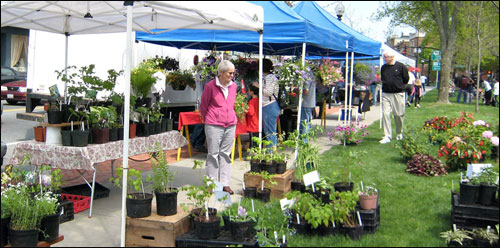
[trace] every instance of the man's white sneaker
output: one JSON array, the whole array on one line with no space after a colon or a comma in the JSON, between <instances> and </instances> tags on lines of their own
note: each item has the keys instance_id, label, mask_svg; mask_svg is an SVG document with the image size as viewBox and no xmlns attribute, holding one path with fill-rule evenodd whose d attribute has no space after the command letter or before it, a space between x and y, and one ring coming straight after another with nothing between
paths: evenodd
<instances>
[{"instance_id":1,"label":"man's white sneaker","mask_svg":"<svg viewBox=\"0 0 500 248\"><path fill-rule=\"evenodd\" d=\"M382 140L378 141L382 144L385 144L391 142L391 139L390 138L386 136L386 138L385 136Z\"/></svg>"},{"instance_id":2,"label":"man's white sneaker","mask_svg":"<svg viewBox=\"0 0 500 248\"><path fill-rule=\"evenodd\" d=\"M420 104L417 104L417 107L420 108L421 108Z\"/></svg>"},{"instance_id":3,"label":"man's white sneaker","mask_svg":"<svg viewBox=\"0 0 500 248\"><path fill-rule=\"evenodd\" d=\"M403 134L398 134L396 138L396 140L402 140L403 138Z\"/></svg>"}]
</instances>

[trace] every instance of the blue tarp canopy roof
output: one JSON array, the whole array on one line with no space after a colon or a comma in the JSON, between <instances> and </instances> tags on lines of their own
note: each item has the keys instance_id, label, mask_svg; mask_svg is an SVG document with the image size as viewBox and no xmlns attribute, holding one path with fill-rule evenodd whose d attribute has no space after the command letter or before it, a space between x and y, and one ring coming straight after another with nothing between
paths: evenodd
<instances>
[{"instance_id":1,"label":"blue tarp canopy roof","mask_svg":"<svg viewBox=\"0 0 500 248\"><path fill-rule=\"evenodd\" d=\"M308 55L331 56L344 54L348 49L346 47L346 41L349 37L348 35L314 25L300 16L289 7L283 1L249 1L264 8L264 15L263 48L264 54L281 55L300 55L302 52L302 43L307 43L306 54ZM256 32L235 30L195 30L179 29L155 34L151 34L143 32L136 32L136 40L157 44L182 48L209 50L213 49L231 51L237 51L251 53L258 53L259 45L259 36ZM156 32L160 32L163 30L152 30Z\"/></svg>"},{"instance_id":2,"label":"blue tarp canopy roof","mask_svg":"<svg viewBox=\"0 0 500 248\"><path fill-rule=\"evenodd\" d=\"M329 13L316 3L313 1L303 1L293 8L294 11L307 20L308 20L314 24L324 28L332 30L337 33L341 34L345 34L349 36L349 46L355 53L355 57L364 55L364 58L375 57L380 57L381 42L376 41L354 30L340 21Z\"/></svg>"}]
</instances>

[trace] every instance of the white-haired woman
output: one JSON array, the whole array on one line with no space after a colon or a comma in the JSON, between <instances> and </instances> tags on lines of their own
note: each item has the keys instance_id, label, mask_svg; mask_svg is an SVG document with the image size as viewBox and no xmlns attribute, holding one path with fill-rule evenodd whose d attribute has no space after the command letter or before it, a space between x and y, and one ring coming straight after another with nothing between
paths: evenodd
<instances>
[{"instance_id":1,"label":"white-haired woman","mask_svg":"<svg viewBox=\"0 0 500 248\"><path fill-rule=\"evenodd\" d=\"M207 141L207 147L208 151L206 163L206 175L219 181L223 186L223 191L234 194L230 187L231 167L231 160L230 155L235 134L237 119L234 107L237 91L237 86L233 81L235 71L235 67L229 60L224 60L219 63L217 77L206 84L202 95L200 109L201 116L205 126L205 133Z\"/></svg>"}]
</instances>

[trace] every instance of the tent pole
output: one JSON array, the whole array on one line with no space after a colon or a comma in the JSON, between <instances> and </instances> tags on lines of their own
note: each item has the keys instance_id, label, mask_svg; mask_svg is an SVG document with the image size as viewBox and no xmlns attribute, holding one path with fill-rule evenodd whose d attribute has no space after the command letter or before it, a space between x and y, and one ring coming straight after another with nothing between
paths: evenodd
<instances>
[{"instance_id":1,"label":"tent pole","mask_svg":"<svg viewBox=\"0 0 500 248\"><path fill-rule=\"evenodd\" d=\"M68 71L67 73L68 61L68 42L69 34L67 31L65 34L65 76L67 80L68 76L67 78ZM67 104L67 81L65 81L64 86L64 104Z\"/></svg>"},{"instance_id":2,"label":"tent pole","mask_svg":"<svg viewBox=\"0 0 500 248\"><path fill-rule=\"evenodd\" d=\"M383 92L382 91L382 87L380 87L379 91L379 95L380 113L380 122L379 126L381 130L382 126L383 120L382 122L383 117L383 113L382 96ZM380 48L380 52L381 56L379 59L379 69L381 72L382 60L382 56L383 56L382 52L382 48Z\"/></svg>"},{"instance_id":3,"label":"tent pole","mask_svg":"<svg viewBox=\"0 0 500 248\"><path fill-rule=\"evenodd\" d=\"M348 103L347 92L348 83L349 75L348 56L348 52L346 52L345 66L346 70L345 69L344 87L344 95L345 99L344 104L344 126L347 126L347 107ZM346 41L346 45L347 47L347 43Z\"/></svg>"},{"instance_id":4,"label":"tent pole","mask_svg":"<svg viewBox=\"0 0 500 248\"><path fill-rule=\"evenodd\" d=\"M350 78L350 82L349 89L350 87L349 94L349 125L351 124L352 118L352 100L353 82L353 73L354 69L353 65L354 59L354 52L351 52L351 65Z\"/></svg>"},{"instance_id":5,"label":"tent pole","mask_svg":"<svg viewBox=\"0 0 500 248\"><path fill-rule=\"evenodd\" d=\"M303 94L303 81L301 84L299 81L299 97L297 115L297 130L298 134L297 138L298 140L300 136L301 113ZM305 72L305 69L306 43L303 43L302 52L302 68ZM294 156L294 160L296 160L298 153L298 141L297 139L295 150Z\"/></svg>"},{"instance_id":6,"label":"tent pole","mask_svg":"<svg viewBox=\"0 0 500 248\"><path fill-rule=\"evenodd\" d=\"M132 58L131 60L132 52L132 29L133 7L132 5L127 5L127 20L126 51L125 77L125 86L124 93L125 99L124 108L124 125L123 158L122 201L121 224L121 238L120 243L121 247L125 247L126 221L126 203L127 195L128 163L128 149L129 141L130 99L130 80L131 68Z\"/></svg>"},{"instance_id":7,"label":"tent pole","mask_svg":"<svg viewBox=\"0 0 500 248\"><path fill-rule=\"evenodd\" d=\"M259 78L258 76L259 84L259 139L262 139L262 101L263 75L263 31L259 31ZM259 147L262 148L262 146L260 143Z\"/></svg>"}]
</instances>

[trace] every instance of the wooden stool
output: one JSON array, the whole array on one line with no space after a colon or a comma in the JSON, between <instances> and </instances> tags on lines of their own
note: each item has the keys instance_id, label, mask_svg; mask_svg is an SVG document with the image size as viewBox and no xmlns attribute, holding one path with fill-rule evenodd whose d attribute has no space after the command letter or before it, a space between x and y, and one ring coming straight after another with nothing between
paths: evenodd
<instances>
[{"instance_id":1,"label":"wooden stool","mask_svg":"<svg viewBox=\"0 0 500 248\"><path fill-rule=\"evenodd\" d=\"M191 148L190 136L189 131L188 125L184 125L181 129L181 130L180 134L183 135L184 128L186 131L186 136L188 143L188 153L190 158L192 157ZM183 148L179 147L178 150L177 157L177 161L181 160L180 159L181 149Z\"/></svg>"},{"instance_id":2,"label":"wooden stool","mask_svg":"<svg viewBox=\"0 0 500 248\"><path fill-rule=\"evenodd\" d=\"M244 161L242 159L242 151L241 138L239 133L233 143L233 147L231 157L232 163L234 163L234 156L235 152L236 140L238 143L238 147L239 157L240 161Z\"/></svg>"}]
</instances>

